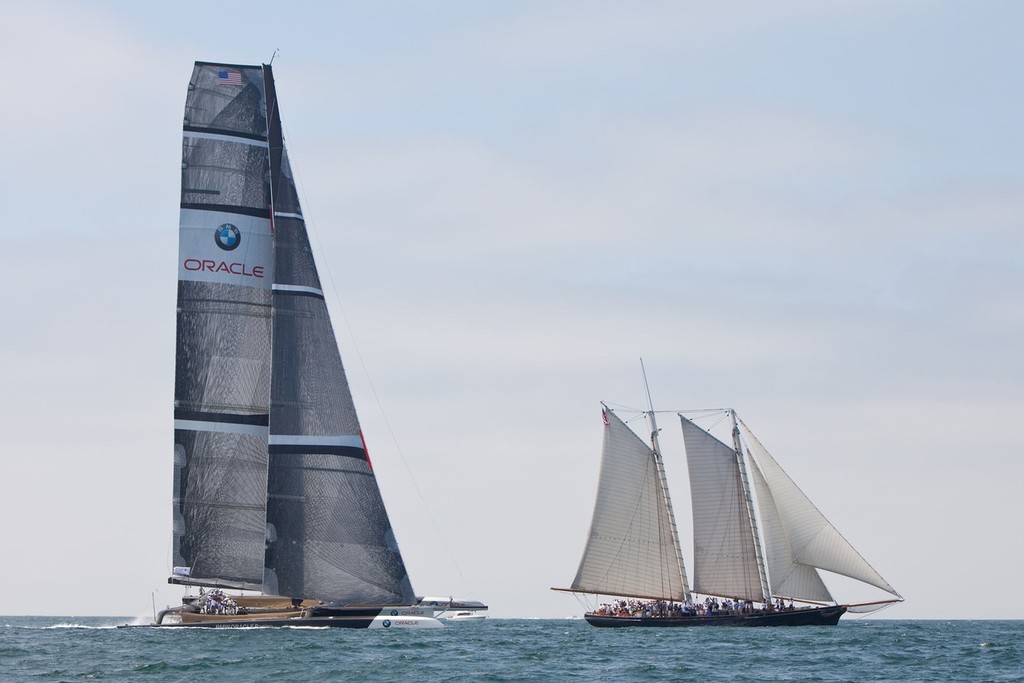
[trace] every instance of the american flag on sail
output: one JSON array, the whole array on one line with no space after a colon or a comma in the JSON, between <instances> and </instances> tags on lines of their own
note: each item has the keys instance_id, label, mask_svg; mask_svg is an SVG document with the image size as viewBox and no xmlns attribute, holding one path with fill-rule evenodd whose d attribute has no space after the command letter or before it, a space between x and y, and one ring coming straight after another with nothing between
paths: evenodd
<instances>
[{"instance_id":1,"label":"american flag on sail","mask_svg":"<svg viewBox=\"0 0 1024 683\"><path fill-rule=\"evenodd\" d=\"M221 84L228 85L233 85L242 86L241 73L237 71L226 69L222 69L218 71L218 79Z\"/></svg>"},{"instance_id":2,"label":"american flag on sail","mask_svg":"<svg viewBox=\"0 0 1024 683\"><path fill-rule=\"evenodd\" d=\"M605 427L610 426L610 423L608 419L607 414L605 409L602 409L602 420Z\"/></svg>"}]
</instances>

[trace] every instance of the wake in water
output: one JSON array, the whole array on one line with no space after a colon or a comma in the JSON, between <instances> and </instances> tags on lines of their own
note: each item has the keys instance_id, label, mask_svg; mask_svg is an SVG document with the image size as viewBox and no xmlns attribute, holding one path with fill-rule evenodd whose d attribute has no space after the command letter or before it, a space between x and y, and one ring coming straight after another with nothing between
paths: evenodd
<instances>
[{"instance_id":1,"label":"wake in water","mask_svg":"<svg viewBox=\"0 0 1024 683\"><path fill-rule=\"evenodd\" d=\"M11 629L42 630L46 631L61 630L106 630L115 629L120 625L125 623L125 618L115 617L4 617L3 627Z\"/></svg>"}]
</instances>

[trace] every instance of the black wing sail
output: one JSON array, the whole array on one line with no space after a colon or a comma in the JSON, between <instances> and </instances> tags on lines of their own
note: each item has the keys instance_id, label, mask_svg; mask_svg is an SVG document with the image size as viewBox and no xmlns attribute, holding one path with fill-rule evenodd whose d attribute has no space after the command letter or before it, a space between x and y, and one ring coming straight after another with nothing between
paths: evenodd
<instances>
[{"instance_id":1,"label":"black wing sail","mask_svg":"<svg viewBox=\"0 0 1024 683\"><path fill-rule=\"evenodd\" d=\"M174 582L257 589L262 585L266 528L267 440L271 345L271 290L273 265L269 207L267 126L263 76L261 67L196 63L189 86L184 117L178 280L175 399L173 526Z\"/></svg>"}]
</instances>

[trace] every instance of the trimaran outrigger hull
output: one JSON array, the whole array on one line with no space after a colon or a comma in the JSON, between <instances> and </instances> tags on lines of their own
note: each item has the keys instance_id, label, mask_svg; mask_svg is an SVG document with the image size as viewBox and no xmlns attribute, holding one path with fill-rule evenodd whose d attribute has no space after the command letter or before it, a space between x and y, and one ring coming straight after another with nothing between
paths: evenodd
<instances>
[{"instance_id":1,"label":"trimaran outrigger hull","mask_svg":"<svg viewBox=\"0 0 1024 683\"><path fill-rule=\"evenodd\" d=\"M825 626L836 625L847 609L846 605L834 606L751 614L727 614L707 616L662 617L624 616L588 614L583 618L590 624L597 627L692 627L715 626L745 627L772 626Z\"/></svg>"}]
</instances>

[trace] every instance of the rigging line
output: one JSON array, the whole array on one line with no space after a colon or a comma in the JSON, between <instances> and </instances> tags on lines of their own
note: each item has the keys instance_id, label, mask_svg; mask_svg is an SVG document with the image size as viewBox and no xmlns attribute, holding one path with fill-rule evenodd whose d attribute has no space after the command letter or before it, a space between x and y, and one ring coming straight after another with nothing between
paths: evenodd
<instances>
[{"instance_id":1,"label":"rigging line","mask_svg":"<svg viewBox=\"0 0 1024 683\"><path fill-rule=\"evenodd\" d=\"M579 605L587 612L596 610L599 597L595 593L592 600L587 600L584 596L584 594L573 592L573 595ZM593 606L591 608L591 602ZM576 618L574 614L574 618Z\"/></svg>"},{"instance_id":2,"label":"rigging line","mask_svg":"<svg viewBox=\"0 0 1024 683\"><path fill-rule=\"evenodd\" d=\"M663 410L658 410L652 411L657 414L680 413L691 415L699 415L700 419L720 412L727 413L730 409L720 408L703 408L701 409L685 409Z\"/></svg>"},{"instance_id":3,"label":"rigging line","mask_svg":"<svg viewBox=\"0 0 1024 683\"><path fill-rule=\"evenodd\" d=\"M326 266L326 273L334 299L335 305L340 313L344 324L375 401L404 467L439 539L457 573L472 594L473 590L457 562L409 465L374 385L367 366L346 313L328 261L323 258L322 265ZM307 227L307 233L312 232L315 237L319 254L326 254L316 223L312 218L313 213L309 206L303 184L296 169L300 165L292 163L290 158L291 171L300 197L300 204L303 208L303 220ZM285 128L283 118L280 118L283 132ZM324 269L319 267L322 275Z\"/></svg>"},{"instance_id":4,"label":"rigging line","mask_svg":"<svg viewBox=\"0 0 1024 683\"><path fill-rule=\"evenodd\" d=\"M620 404L602 401L602 404L617 415L622 422L627 425L639 419L647 419L648 414L652 411L634 408ZM621 415L623 412L632 414L628 418Z\"/></svg>"},{"instance_id":5,"label":"rigging line","mask_svg":"<svg viewBox=\"0 0 1024 683\"><path fill-rule=\"evenodd\" d=\"M713 430L729 417L729 411L726 409L721 409L721 414L715 415L720 409L709 410L706 414L698 416L694 416L688 419L702 429L711 434ZM706 427L697 423L698 420L707 419L712 417L716 420ZM678 414L683 417L687 417L684 413L688 413L692 416L695 411L680 411ZM715 438L720 440L719 437L715 436Z\"/></svg>"}]
</instances>

